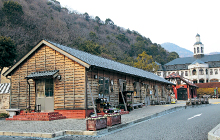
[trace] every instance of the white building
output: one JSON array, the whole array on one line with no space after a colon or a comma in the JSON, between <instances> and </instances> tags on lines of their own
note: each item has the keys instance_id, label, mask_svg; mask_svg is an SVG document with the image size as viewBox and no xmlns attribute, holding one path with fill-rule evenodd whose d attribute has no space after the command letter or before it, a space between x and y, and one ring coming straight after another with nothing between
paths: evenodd
<instances>
[{"instance_id":1,"label":"white building","mask_svg":"<svg viewBox=\"0 0 220 140\"><path fill-rule=\"evenodd\" d=\"M198 33L196 36L196 43L193 45L194 49L194 55L193 57L189 57L179 58L173 60L164 65L159 65L159 69L156 73L157 75L165 78L167 76L174 72L179 74L181 76L188 79L193 81L193 83L203 83L216 82L220 82L220 54L210 55L204 55L204 46L200 40L200 36Z\"/></svg>"}]
</instances>

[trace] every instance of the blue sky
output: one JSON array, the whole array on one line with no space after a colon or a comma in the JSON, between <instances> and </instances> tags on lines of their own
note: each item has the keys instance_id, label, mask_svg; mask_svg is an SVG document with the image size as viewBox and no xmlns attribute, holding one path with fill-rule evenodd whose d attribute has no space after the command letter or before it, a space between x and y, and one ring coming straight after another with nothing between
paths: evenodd
<instances>
[{"instance_id":1,"label":"blue sky","mask_svg":"<svg viewBox=\"0 0 220 140\"><path fill-rule=\"evenodd\" d=\"M92 17L99 16L104 22L106 18L110 18L116 25L124 28L137 31L147 38L150 38L153 43L161 44L166 42L170 42L187 49L193 52L193 45L195 42L195 37L198 32L201 38L201 41L204 45L204 50L206 54L212 52L220 52L219 36L220 30L220 11L219 4L220 6L220 1L216 0L185 0L183 1L177 0L113 0L109 1L97 0L58 0L62 6L80 13L84 13L86 12Z\"/></svg>"}]
</instances>

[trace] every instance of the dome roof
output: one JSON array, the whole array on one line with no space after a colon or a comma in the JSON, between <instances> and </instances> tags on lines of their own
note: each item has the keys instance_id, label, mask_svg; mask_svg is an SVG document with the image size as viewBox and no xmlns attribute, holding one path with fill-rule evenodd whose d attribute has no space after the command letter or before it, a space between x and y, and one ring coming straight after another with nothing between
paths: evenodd
<instances>
[{"instance_id":1,"label":"dome roof","mask_svg":"<svg viewBox=\"0 0 220 140\"><path fill-rule=\"evenodd\" d=\"M196 37L200 37L201 36L197 33Z\"/></svg>"},{"instance_id":2,"label":"dome roof","mask_svg":"<svg viewBox=\"0 0 220 140\"><path fill-rule=\"evenodd\" d=\"M193 45L197 45L202 44L202 42L197 42Z\"/></svg>"}]
</instances>

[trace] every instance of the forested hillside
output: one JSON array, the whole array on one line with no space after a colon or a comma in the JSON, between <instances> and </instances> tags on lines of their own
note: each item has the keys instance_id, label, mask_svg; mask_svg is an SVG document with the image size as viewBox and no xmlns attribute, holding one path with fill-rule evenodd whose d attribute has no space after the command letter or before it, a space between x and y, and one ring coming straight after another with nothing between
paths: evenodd
<instances>
[{"instance_id":1,"label":"forested hillside","mask_svg":"<svg viewBox=\"0 0 220 140\"><path fill-rule=\"evenodd\" d=\"M90 18L89 13L80 14L73 11L70 11L66 8L61 6L59 2L55 0L14 0L10 1L4 0L0 0L0 36L4 36L11 37L15 42L17 46L17 53L18 55L17 60L23 56L37 44L41 39L45 39L71 47L77 48L84 51L120 62L131 65L133 66L137 56L144 51L149 55L152 55L153 60L163 64L177 57L175 52L170 53L163 48L158 44L152 43L150 39L143 36L136 31L131 31L118 26L109 18L102 22L98 16Z\"/></svg>"}]
</instances>

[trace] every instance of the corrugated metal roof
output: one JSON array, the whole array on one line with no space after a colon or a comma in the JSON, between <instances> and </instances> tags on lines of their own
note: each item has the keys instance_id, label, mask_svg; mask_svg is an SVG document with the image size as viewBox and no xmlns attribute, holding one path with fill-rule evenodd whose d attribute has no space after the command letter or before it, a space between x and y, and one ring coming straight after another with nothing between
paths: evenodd
<instances>
[{"instance_id":1,"label":"corrugated metal roof","mask_svg":"<svg viewBox=\"0 0 220 140\"><path fill-rule=\"evenodd\" d=\"M161 77L158 76L150 72L144 71L144 70L129 66L118 62L101 57L94 55L72 48L55 43L47 40L48 42L57 47L68 53L86 63L90 65L91 65L103 68L120 72L128 74L145 78L153 80L160 82L171 84L174 84L170 82Z\"/></svg>"},{"instance_id":2,"label":"corrugated metal roof","mask_svg":"<svg viewBox=\"0 0 220 140\"><path fill-rule=\"evenodd\" d=\"M164 65L170 65L185 64L190 64L192 63L197 59L193 57L186 57L182 58L178 58L171 61ZM217 54L213 55L205 55L201 58L199 59L202 61L206 63L209 62L216 61L220 61L220 54Z\"/></svg>"},{"instance_id":3,"label":"corrugated metal roof","mask_svg":"<svg viewBox=\"0 0 220 140\"><path fill-rule=\"evenodd\" d=\"M0 85L0 94L10 93L10 83L3 83L1 84Z\"/></svg>"},{"instance_id":4,"label":"corrugated metal roof","mask_svg":"<svg viewBox=\"0 0 220 140\"><path fill-rule=\"evenodd\" d=\"M32 73L25 78L30 79L39 78L46 77L50 77L54 76L58 71L59 73L59 70L53 70L51 71L46 71L34 72Z\"/></svg>"}]
</instances>

